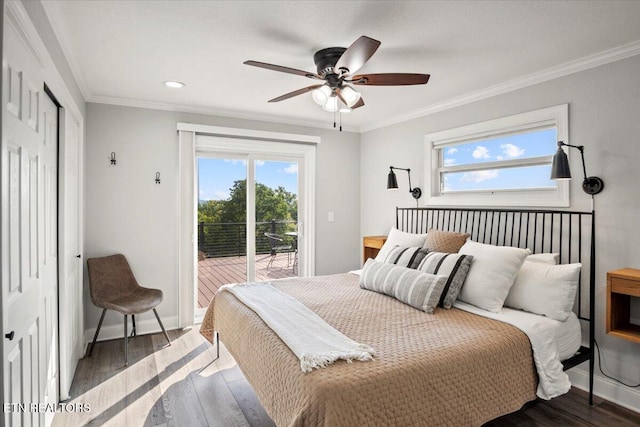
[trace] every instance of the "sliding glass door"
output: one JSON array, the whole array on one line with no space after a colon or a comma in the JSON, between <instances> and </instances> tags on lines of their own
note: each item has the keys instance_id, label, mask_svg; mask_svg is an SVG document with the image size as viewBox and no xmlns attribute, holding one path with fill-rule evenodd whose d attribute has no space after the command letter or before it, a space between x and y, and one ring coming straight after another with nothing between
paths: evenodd
<instances>
[{"instance_id":1,"label":"sliding glass door","mask_svg":"<svg viewBox=\"0 0 640 427\"><path fill-rule=\"evenodd\" d=\"M220 286L230 283L259 281L298 276L300 260L299 239L303 239L298 220L300 178L299 174L300 158L284 156L260 155L247 153L198 152L197 157L197 180L198 184L197 223L198 276L196 298L197 302L196 309L201 311L207 306Z\"/></svg>"},{"instance_id":2,"label":"sliding glass door","mask_svg":"<svg viewBox=\"0 0 640 427\"><path fill-rule=\"evenodd\" d=\"M297 160L284 161L278 160L257 159L254 163L255 179L255 249L254 276L256 280L265 280L292 277L298 276L297 224L298 220L298 164Z\"/></svg>"}]
</instances>

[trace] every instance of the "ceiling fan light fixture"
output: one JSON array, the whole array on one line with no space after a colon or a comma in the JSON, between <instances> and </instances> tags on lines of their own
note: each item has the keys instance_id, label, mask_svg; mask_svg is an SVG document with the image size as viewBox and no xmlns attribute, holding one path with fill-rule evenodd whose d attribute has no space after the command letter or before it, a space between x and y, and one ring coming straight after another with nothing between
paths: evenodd
<instances>
[{"instance_id":1,"label":"ceiling fan light fixture","mask_svg":"<svg viewBox=\"0 0 640 427\"><path fill-rule=\"evenodd\" d=\"M352 112L352 109L350 107L346 106L341 106L339 110L340 113L348 113Z\"/></svg>"},{"instance_id":2,"label":"ceiling fan light fixture","mask_svg":"<svg viewBox=\"0 0 640 427\"><path fill-rule=\"evenodd\" d=\"M338 98L334 95L333 95L329 97L328 98L326 102L323 106L322 108L326 111L330 112L334 112L338 111L339 106L338 103Z\"/></svg>"},{"instance_id":3,"label":"ceiling fan light fixture","mask_svg":"<svg viewBox=\"0 0 640 427\"><path fill-rule=\"evenodd\" d=\"M323 86L319 88L312 91L312 98L314 102L321 106L325 105L332 92L330 88L327 86Z\"/></svg>"},{"instance_id":4,"label":"ceiling fan light fixture","mask_svg":"<svg viewBox=\"0 0 640 427\"><path fill-rule=\"evenodd\" d=\"M354 90L354 89L347 85L345 85L341 90L341 94L345 101L346 101L348 106L351 107L360 99L361 95L360 93Z\"/></svg>"}]
</instances>

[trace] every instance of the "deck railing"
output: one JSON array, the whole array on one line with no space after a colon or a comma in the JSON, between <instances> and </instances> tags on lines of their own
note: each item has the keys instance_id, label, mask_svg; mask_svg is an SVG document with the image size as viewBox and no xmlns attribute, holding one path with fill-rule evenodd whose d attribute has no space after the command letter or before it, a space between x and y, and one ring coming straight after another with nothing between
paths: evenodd
<instances>
[{"instance_id":1,"label":"deck railing","mask_svg":"<svg viewBox=\"0 0 640 427\"><path fill-rule=\"evenodd\" d=\"M220 223L206 223L202 222L198 224L198 249L202 252L209 258L213 257L246 256L246 222ZM297 221L283 221L274 220L267 222L256 222L256 254L269 254L271 249L270 245L265 233L275 233L287 239L286 232L296 231L297 225ZM290 243L293 243L294 238L290 238Z\"/></svg>"}]
</instances>

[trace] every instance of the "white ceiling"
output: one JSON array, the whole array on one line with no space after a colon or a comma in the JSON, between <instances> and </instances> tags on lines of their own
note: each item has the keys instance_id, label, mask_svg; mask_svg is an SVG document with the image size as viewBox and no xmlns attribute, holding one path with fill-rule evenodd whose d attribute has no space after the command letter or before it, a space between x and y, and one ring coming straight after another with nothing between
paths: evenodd
<instances>
[{"instance_id":1,"label":"white ceiling","mask_svg":"<svg viewBox=\"0 0 640 427\"><path fill-rule=\"evenodd\" d=\"M315 72L313 52L326 47L348 46L362 34L380 40L383 44L359 73L402 72L431 73L428 85L401 87L359 87L367 105L342 117L347 129L366 130L561 75L615 59L640 53L640 1L213 1L158 1L44 0L43 4L87 101L187 111L331 128L334 116L318 107L307 94L277 103L266 103L271 98L316 83L306 78L243 65L243 61L251 59ZM188 84L183 90L168 89L161 82L174 79Z\"/></svg>"}]
</instances>

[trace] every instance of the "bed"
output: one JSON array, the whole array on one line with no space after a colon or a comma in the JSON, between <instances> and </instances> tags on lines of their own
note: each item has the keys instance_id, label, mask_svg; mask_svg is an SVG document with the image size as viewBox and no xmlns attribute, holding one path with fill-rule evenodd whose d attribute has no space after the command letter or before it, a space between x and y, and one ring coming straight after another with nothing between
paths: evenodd
<instances>
[{"instance_id":1,"label":"bed","mask_svg":"<svg viewBox=\"0 0 640 427\"><path fill-rule=\"evenodd\" d=\"M368 344L377 350L373 361L348 363L340 360L326 368L303 373L297 358L257 314L228 292L217 293L208 310L200 332L213 341L222 340L253 387L261 403L277 425L477 425L519 409L525 403L535 399L538 380L529 338L519 328L454 307L428 315L390 297L361 289L358 275L348 274L273 281L273 286L297 299L336 329L354 340ZM559 336L574 336L578 319L589 323L589 347L576 345L565 350L563 365L567 369L588 360L593 369L593 323L585 313L593 313L593 286L595 246L592 234L594 212L410 208L397 208L396 213L396 228L407 232L424 233L429 229L465 232L471 234L471 239L495 245L526 247L535 253L557 252L562 263L579 262L583 265L576 301L573 326L553 332Z\"/></svg>"}]
</instances>

